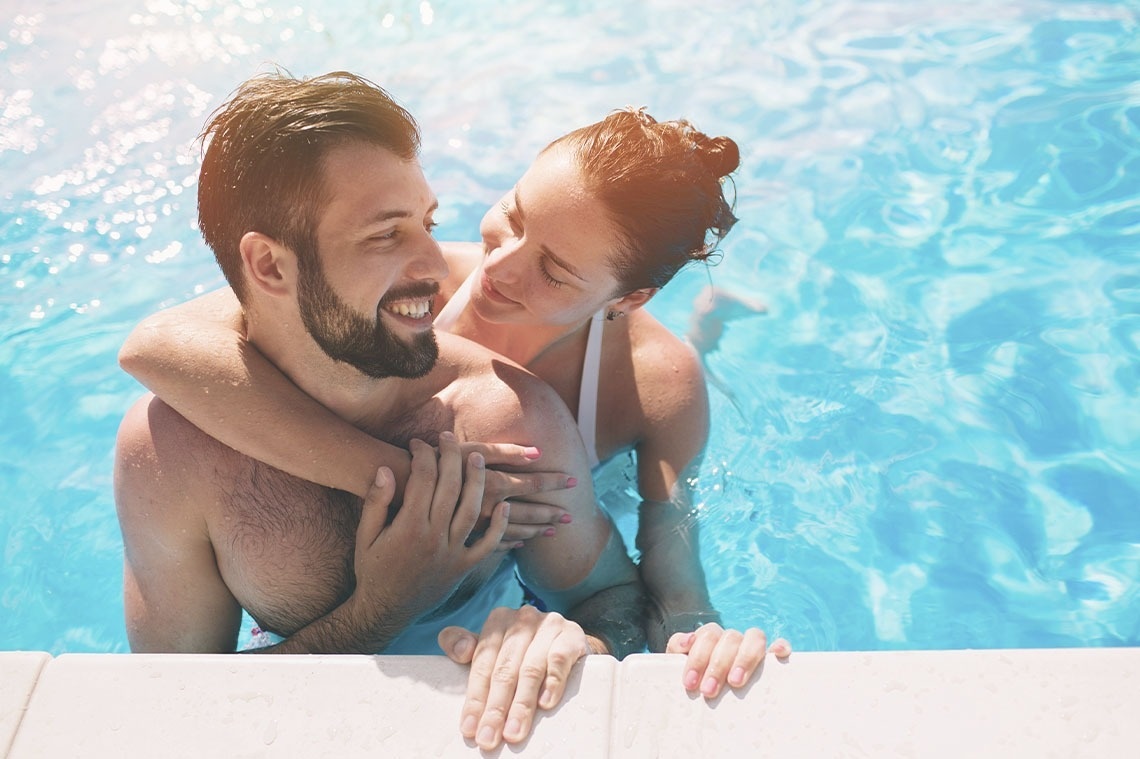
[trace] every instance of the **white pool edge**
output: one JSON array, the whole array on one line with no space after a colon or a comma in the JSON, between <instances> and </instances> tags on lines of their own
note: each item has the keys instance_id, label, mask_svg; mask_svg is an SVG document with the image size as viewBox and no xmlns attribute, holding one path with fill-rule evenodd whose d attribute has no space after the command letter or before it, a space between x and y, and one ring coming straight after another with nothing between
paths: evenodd
<instances>
[{"instance_id":1,"label":"white pool edge","mask_svg":"<svg viewBox=\"0 0 1140 759\"><path fill-rule=\"evenodd\" d=\"M848 653L796 653L785 664L772 660L745 694L726 694L712 703L686 695L680 686L682 656L640 655L621 661L593 656L577 668L565 704L539 720L528 742L489 753L496 755L603 757L659 757L730 754L735 756L1104 757L1132 755L1140 741L1140 648L1067 649ZM10 758L131 756L354 757L478 756L482 753L459 737L457 726L467 671L442 657L166 655L66 654L54 658L39 652L0 652L0 746Z\"/></svg>"}]
</instances>

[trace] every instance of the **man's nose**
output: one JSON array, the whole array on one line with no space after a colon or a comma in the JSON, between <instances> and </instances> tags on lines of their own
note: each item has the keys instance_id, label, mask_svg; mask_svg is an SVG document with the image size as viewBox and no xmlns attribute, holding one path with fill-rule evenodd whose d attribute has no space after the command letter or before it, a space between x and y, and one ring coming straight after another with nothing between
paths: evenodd
<instances>
[{"instance_id":1,"label":"man's nose","mask_svg":"<svg viewBox=\"0 0 1140 759\"><path fill-rule=\"evenodd\" d=\"M425 231L423 239L417 248L416 253L408 268L408 276L415 279L438 281L442 281L448 276L449 268L444 258L438 241Z\"/></svg>"}]
</instances>

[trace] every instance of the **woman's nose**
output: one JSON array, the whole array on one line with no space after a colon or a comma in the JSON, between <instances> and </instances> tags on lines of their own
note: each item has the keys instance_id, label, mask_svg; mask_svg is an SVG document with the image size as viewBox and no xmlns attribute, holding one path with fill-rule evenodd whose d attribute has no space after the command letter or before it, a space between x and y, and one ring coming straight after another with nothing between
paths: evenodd
<instances>
[{"instance_id":1,"label":"woman's nose","mask_svg":"<svg viewBox=\"0 0 1140 759\"><path fill-rule=\"evenodd\" d=\"M490 251L484 263L484 270L491 276L500 281L513 281L517 268L517 263L522 246L522 240L514 236L508 236L501 239L498 246Z\"/></svg>"}]
</instances>

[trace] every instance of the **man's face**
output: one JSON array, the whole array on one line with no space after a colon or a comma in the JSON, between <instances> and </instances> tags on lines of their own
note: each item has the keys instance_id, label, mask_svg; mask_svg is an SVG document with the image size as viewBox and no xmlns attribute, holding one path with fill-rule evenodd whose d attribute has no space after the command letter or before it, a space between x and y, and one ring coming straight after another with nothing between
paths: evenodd
<instances>
[{"instance_id":1,"label":"man's face","mask_svg":"<svg viewBox=\"0 0 1140 759\"><path fill-rule=\"evenodd\" d=\"M386 327L380 311L395 302L410 297L431 298L439 287L410 285L401 292L391 291L381 300L374 319L369 319L356 312L339 298L318 265L303 267L299 275L298 296L301 317L308 332L328 356L336 360L348 363L363 373L374 378L396 377L412 379L424 376L432 369L438 357L438 347L433 330L419 332L406 343Z\"/></svg>"},{"instance_id":2,"label":"man's face","mask_svg":"<svg viewBox=\"0 0 1140 759\"><path fill-rule=\"evenodd\" d=\"M431 303L447 270L437 243L431 236L432 217L437 204L416 161L405 161L383 148L361 143L350 143L331 150L322 164L327 201L317 226L317 249L298 273L298 305L305 328L326 354L336 360L348 363L368 376L415 378L430 372L439 354L431 322Z\"/></svg>"}]
</instances>

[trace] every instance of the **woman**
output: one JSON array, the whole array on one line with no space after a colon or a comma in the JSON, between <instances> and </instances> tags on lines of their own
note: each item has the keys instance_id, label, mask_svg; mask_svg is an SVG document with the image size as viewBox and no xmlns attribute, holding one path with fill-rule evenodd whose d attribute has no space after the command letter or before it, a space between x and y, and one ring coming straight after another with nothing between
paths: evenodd
<instances>
[{"instance_id":1,"label":"woman","mask_svg":"<svg viewBox=\"0 0 1140 759\"><path fill-rule=\"evenodd\" d=\"M723 191L723 180L739 166L738 146L726 137L709 138L684 121L658 122L640 110L624 110L555 140L480 225L483 244L444 244L450 273L434 303L435 326L473 340L522 365L553 386L575 416L593 465L631 449L636 452L641 503L637 537L641 574L659 615L649 631L651 649L689 653L684 686L714 697L722 685L743 686L764 656L766 641L760 630L723 631L709 598L699 558L687 480L696 470L708 433L708 403L703 372L695 352L642 308L688 262L704 261L737 221ZM334 416L294 386L240 337L240 310L229 292L213 294L147 319L129 338L120 357L123 367L205 431L241 451L301 477L364 495L378 464L406 461L407 454L383 445ZM300 461L292 448L276 441L309 439L312 458ZM248 429L231 411L243 407L260 428ZM537 454L515 450L513 464ZM790 650L782 640L772 646L781 656ZM530 518L533 523L557 517L545 512ZM554 530L531 525L525 536Z\"/></svg>"}]
</instances>

